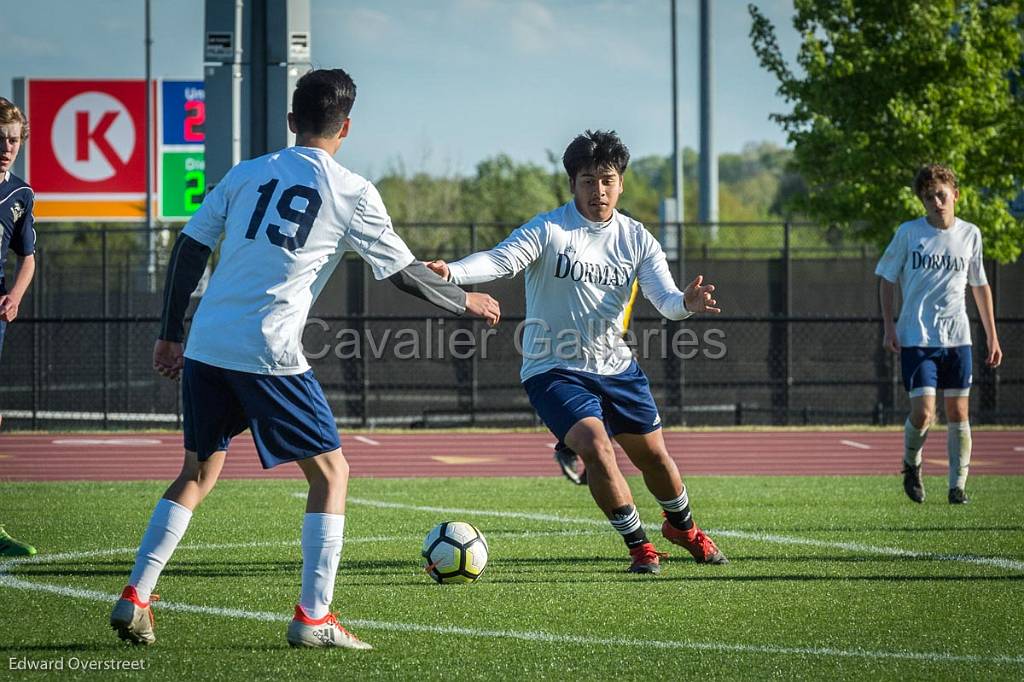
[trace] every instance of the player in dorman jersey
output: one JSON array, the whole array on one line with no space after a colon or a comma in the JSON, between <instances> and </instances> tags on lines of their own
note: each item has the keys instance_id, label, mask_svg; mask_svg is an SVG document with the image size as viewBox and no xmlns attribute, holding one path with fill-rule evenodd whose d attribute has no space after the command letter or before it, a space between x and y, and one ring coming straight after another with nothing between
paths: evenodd
<instances>
[{"instance_id":1,"label":"player in dorman jersey","mask_svg":"<svg viewBox=\"0 0 1024 682\"><path fill-rule=\"evenodd\" d=\"M692 519L687 491L664 443L660 419L647 379L622 337L624 314L634 281L663 316L678 321L698 312L718 313L711 286L698 275L683 292L676 288L660 245L642 224L616 211L630 154L614 132L588 131L570 142L562 158L574 200L524 224L491 250L473 254L457 262L432 261L428 267L455 283L474 284L525 272L527 319L523 329L521 380L534 408L554 435L584 459L591 495L625 542L631 555L630 573L657 573L660 569L659 553L647 538L629 488L615 460L613 437L644 475L645 484L665 511L662 533L670 542L685 547L699 563L727 563L724 555Z\"/></svg>"},{"instance_id":2,"label":"player in dorman jersey","mask_svg":"<svg viewBox=\"0 0 1024 682\"><path fill-rule=\"evenodd\" d=\"M936 391L943 390L947 417L948 503L961 505L969 501L965 493L972 443L969 421L969 395L973 377L970 327L966 310L965 289L970 285L988 341L987 366L997 368L1003 359L995 324L993 299L984 268L981 233L975 225L955 217L955 206L960 194L955 172L942 165L928 165L918 170L912 187L926 209L926 216L901 224L874 271L880 278L880 300L884 324L884 348L900 354L903 378L912 409L905 423L905 445L903 461L903 487L908 497L919 504L926 499L921 474L923 444L936 413ZM893 323L895 283L899 283L903 299L898 322Z\"/></svg>"}]
</instances>

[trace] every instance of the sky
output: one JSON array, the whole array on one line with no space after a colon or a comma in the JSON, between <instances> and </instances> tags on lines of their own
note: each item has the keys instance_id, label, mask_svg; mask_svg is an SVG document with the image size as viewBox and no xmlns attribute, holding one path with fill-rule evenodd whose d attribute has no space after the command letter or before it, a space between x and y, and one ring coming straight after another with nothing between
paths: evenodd
<instances>
[{"instance_id":1,"label":"sky","mask_svg":"<svg viewBox=\"0 0 1024 682\"><path fill-rule=\"evenodd\" d=\"M351 134L337 157L344 165L373 180L392 170L449 175L469 175L481 160L503 153L518 161L547 165L548 150L559 156L571 139L586 128L615 129L636 157L670 154L672 143L670 0L311 0L311 59L315 67L343 67L358 84ZM0 0L0 15L5 26L0 69L0 95L11 98L13 77L127 78L144 76L144 4L142 0ZM715 142L718 153L737 152L750 143L766 141L785 146L785 136L768 114L790 110L776 93L777 81L759 66L750 44L747 0L713 0ZM202 79L204 0L152 0L152 76ZM698 0L678 0L679 95L682 144L697 149L699 139ZM792 0L753 0L776 25L783 53L792 61L800 41L792 25Z\"/></svg>"}]
</instances>

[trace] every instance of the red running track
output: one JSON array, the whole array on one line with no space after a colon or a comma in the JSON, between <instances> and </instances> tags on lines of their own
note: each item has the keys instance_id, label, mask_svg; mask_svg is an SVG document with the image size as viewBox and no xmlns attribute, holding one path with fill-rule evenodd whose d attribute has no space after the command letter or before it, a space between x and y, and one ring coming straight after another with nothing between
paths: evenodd
<instances>
[{"instance_id":1,"label":"red running track","mask_svg":"<svg viewBox=\"0 0 1024 682\"><path fill-rule=\"evenodd\" d=\"M900 468L903 432L803 432L665 432L667 444L683 475L822 475L895 474ZM440 433L427 431L395 434L343 434L343 448L354 476L369 477L536 476L560 476L552 458L553 437L545 433ZM33 434L0 436L0 481L91 480L169 480L176 476L183 458L180 434ZM1001 474L1024 475L1024 431L976 431L974 437L971 475ZM222 478L303 478L297 466L284 465L266 472L260 466L251 437L244 433L232 442ZM933 429L924 451L925 474L944 475L946 471L945 428ZM624 473L638 473L620 450L619 461Z\"/></svg>"}]
</instances>

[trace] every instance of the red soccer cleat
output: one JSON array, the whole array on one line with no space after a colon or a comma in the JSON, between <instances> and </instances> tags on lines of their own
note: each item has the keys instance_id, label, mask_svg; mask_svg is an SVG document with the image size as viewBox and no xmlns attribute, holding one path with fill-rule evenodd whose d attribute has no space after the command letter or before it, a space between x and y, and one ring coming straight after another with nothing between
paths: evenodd
<instances>
[{"instance_id":1,"label":"red soccer cleat","mask_svg":"<svg viewBox=\"0 0 1024 682\"><path fill-rule=\"evenodd\" d=\"M319 619L313 619L308 616L300 605L296 605L294 617L287 630L287 640L291 646L320 648L333 647L368 650L373 648L368 643L364 642L344 628L338 621L332 612Z\"/></svg>"},{"instance_id":2,"label":"red soccer cleat","mask_svg":"<svg viewBox=\"0 0 1024 682\"><path fill-rule=\"evenodd\" d=\"M667 519L663 524L662 529L663 536L672 543L687 549L698 563L719 564L727 564L728 560L711 539L699 528L695 524L690 530L681 530L674 527Z\"/></svg>"},{"instance_id":3,"label":"red soccer cleat","mask_svg":"<svg viewBox=\"0 0 1024 682\"><path fill-rule=\"evenodd\" d=\"M154 626L155 622L151 607L152 602L159 600L159 595L152 594L149 602L142 602L138 595L135 587L130 585L125 587L114 607L110 617L110 623L112 628L117 631L119 638L134 644L149 645L155 642Z\"/></svg>"},{"instance_id":4,"label":"red soccer cleat","mask_svg":"<svg viewBox=\"0 0 1024 682\"><path fill-rule=\"evenodd\" d=\"M652 543L647 542L629 550L632 560L631 566L626 571L631 573L652 574L656 574L660 572L660 558L667 557L667 554L656 550Z\"/></svg>"}]
</instances>

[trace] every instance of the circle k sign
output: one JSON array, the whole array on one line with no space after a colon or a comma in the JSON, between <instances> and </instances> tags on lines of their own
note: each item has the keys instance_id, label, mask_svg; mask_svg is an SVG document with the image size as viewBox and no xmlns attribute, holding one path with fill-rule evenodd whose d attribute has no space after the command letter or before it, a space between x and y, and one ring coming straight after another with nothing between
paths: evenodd
<instances>
[{"instance_id":1,"label":"circle k sign","mask_svg":"<svg viewBox=\"0 0 1024 682\"><path fill-rule=\"evenodd\" d=\"M36 193L85 194L145 193L145 105L146 89L143 81L33 80L28 95L28 113L33 136L27 147L27 166Z\"/></svg>"}]
</instances>

